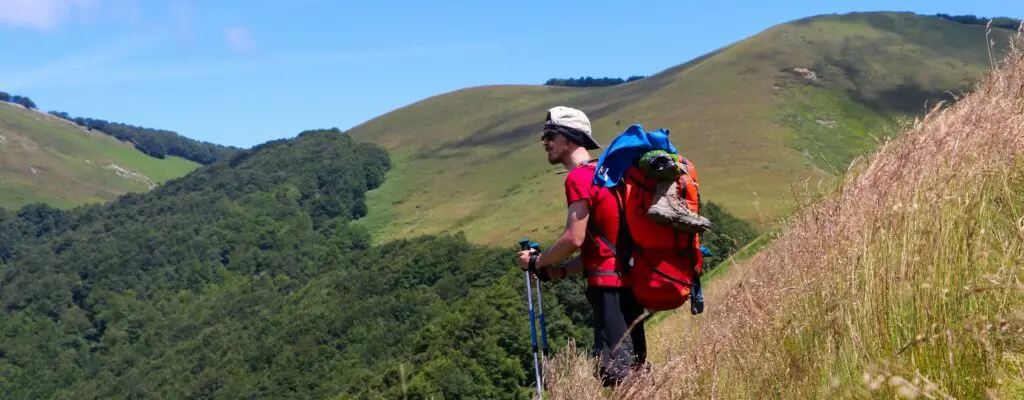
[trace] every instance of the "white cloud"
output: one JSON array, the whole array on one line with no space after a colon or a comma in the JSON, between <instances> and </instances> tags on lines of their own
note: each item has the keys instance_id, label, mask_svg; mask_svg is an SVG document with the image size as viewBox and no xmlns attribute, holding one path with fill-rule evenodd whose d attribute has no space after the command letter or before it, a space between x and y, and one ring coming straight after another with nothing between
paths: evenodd
<instances>
[{"instance_id":1,"label":"white cloud","mask_svg":"<svg viewBox=\"0 0 1024 400\"><path fill-rule=\"evenodd\" d=\"M229 44L237 51L248 51L254 49L255 43L248 30L241 26L236 26L229 29L225 32L225 38Z\"/></svg>"},{"instance_id":2,"label":"white cloud","mask_svg":"<svg viewBox=\"0 0 1024 400\"><path fill-rule=\"evenodd\" d=\"M99 7L99 0L0 0L0 24L10 25L20 27L27 27L48 30L52 29L76 12L87 12Z\"/></svg>"}]
</instances>

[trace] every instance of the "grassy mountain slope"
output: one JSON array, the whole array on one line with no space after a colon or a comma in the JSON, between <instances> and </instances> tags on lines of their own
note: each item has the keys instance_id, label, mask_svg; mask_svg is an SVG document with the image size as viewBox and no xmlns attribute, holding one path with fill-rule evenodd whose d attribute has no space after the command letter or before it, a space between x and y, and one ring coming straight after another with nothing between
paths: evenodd
<instances>
[{"instance_id":1,"label":"grassy mountain slope","mask_svg":"<svg viewBox=\"0 0 1024 400\"><path fill-rule=\"evenodd\" d=\"M1016 49L974 92L946 107L936 109L847 173L836 188L821 193L809 192L800 209L761 252L731 268L729 274L708 286L706 314L696 317L680 312L666 319L654 329L649 340L657 367L651 373L619 388L609 397L623 399L698 398L847 398L1024 399L1024 287L1021 280L1024 257L1024 35L1016 41ZM584 375L586 358L564 351L551 368L552 398L598 398L598 383Z\"/></svg>"},{"instance_id":2,"label":"grassy mountain slope","mask_svg":"<svg viewBox=\"0 0 1024 400\"><path fill-rule=\"evenodd\" d=\"M157 159L136 150L132 145L98 132L89 132L72 123L57 117L6 103L0 103L0 207L17 208L28 203L39 201L59 207L71 207L85 203L109 201L124 193L146 191L172 178L180 177L197 167L197 163L176 157Z\"/></svg>"},{"instance_id":3,"label":"grassy mountain slope","mask_svg":"<svg viewBox=\"0 0 1024 400\"><path fill-rule=\"evenodd\" d=\"M368 195L372 215L363 221L381 240L423 233L463 230L474 241L499 244L529 234L542 238L557 233L564 217L560 169L547 164L539 140L539 128L546 109L559 104L584 109L591 117L597 139L606 145L631 123L641 123L646 129L669 128L677 147L696 163L701 175L703 198L723 205L726 209L763 227L793 209L791 186L820 179L834 180L854 156L871 150L891 118L924 111L927 98L947 98L946 90L955 91L978 79L989 64L983 26L961 24L940 18L898 13L872 13L816 17L779 25L757 35L644 79L612 87L576 88L524 85L507 85L469 88L425 99L369 121L348 131L355 137L380 144L394 153L395 166L386 185ZM998 43L1010 33L1001 29L993 34Z\"/></svg>"}]
</instances>

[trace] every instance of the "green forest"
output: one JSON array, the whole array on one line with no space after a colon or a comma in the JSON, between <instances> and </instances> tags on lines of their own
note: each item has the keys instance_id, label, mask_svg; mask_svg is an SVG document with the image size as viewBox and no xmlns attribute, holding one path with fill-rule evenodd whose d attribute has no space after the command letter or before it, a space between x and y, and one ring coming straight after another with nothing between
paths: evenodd
<instances>
[{"instance_id":1,"label":"green forest","mask_svg":"<svg viewBox=\"0 0 1024 400\"><path fill-rule=\"evenodd\" d=\"M358 142L336 129L306 131L294 138L273 141L235 153L143 194L126 194L112 203L61 210L38 203L0 212L0 384L5 399L207 398L432 398L528 399L532 392L532 357L523 276L514 263L517 236L503 249L470 244L459 232L399 240L372 247L369 233L350 223L366 215L365 193L380 186L392 164L388 153L375 145ZM552 351L563 348L571 337L586 347L591 335L581 277L544 285L544 307ZM752 227L710 203L706 204L717 231L706 239L715 264L755 237Z\"/></svg>"},{"instance_id":2,"label":"green forest","mask_svg":"<svg viewBox=\"0 0 1024 400\"><path fill-rule=\"evenodd\" d=\"M1024 21L1018 19L1005 17L993 18L986 18L973 15L952 15L943 13L939 13L935 16L968 25L987 25L991 24L992 27L1017 31L1018 29Z\"/></svg>"}]
</instances>

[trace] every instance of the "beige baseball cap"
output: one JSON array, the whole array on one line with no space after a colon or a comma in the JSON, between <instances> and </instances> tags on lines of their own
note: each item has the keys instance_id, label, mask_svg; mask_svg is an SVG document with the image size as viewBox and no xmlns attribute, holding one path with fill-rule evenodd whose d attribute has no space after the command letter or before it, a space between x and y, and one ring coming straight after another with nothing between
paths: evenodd
<instances>
[{"instance_id":1,"label":"beige baseball cap","mask_svg":"<svg viewBox=\"0 0 1024 400\"><path fill-rule=\"evenodd\" d=\"M590 120L584 112L574 108L563 106L556 106L548 110L544 127L544 131L552 131L563 134L579 143L588 150L592 150L601 148L600 144L596 141L592 135Z\"/></svg>"}]
</instances>

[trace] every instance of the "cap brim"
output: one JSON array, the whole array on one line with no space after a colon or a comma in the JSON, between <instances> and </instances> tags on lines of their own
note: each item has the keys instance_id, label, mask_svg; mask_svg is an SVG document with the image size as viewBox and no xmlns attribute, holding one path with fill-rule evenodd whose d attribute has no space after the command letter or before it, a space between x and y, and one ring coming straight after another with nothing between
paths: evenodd
<instances>
[{"instance_id":1,"label":"cap brim","mask_svg":"<svg viewBox=\"0 0 1024 400\"><path fill-rule=\"evenodd\" d=\"M600 144L590 135L574 129L560 125L548 123L544 127L542 131L542 135L549 131L568 137L570 136L577 139L582 142L582 147L588 150L593 150L601 148Z\"/></svg>"}]
</instances>

